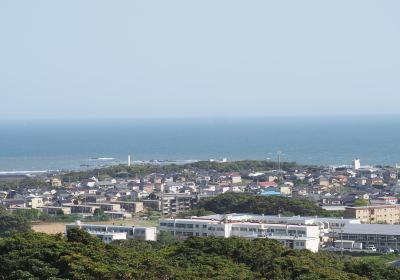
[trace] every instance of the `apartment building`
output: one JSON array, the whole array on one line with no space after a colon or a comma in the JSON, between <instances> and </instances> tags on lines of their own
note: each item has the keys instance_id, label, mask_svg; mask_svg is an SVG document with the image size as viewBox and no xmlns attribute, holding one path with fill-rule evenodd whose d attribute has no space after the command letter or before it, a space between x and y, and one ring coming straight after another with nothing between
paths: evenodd
<instances>
[{"instance_id":1,"label":"apartment building","mask_svg":"<svg viewBox=\"0 0 400 280\"><path fill-rule=\"evenodd\" d=\"M144 200L143 201L143 205L144 209L149 209L157 211L161 211L161 201L157 199L146 199Z\"/></svg>"},{"instance_id":2,"label":"apartment building","mask_svg":"<svg viewBox=\"0 0 400 280\"><path fill-rule=\"evenodd\" d=\"M109 203L86 203L86 205L99 206L101 210L106 211L120 211L121 209L120 205L119 204Z\"/></svg>"},{"instance_id":3,"label":"apartment building","mask_svg":"<svg viewBox=\"0 0 400 280\"><path fill-rule=\"evenodd\" d=\"M164 194L159 198L161 203L161 210L163 215L167 216L176 215L176 214L190 210L192 207L196 202L197 201L196 196L188 194L179 193L177 194Z\"/></svg>"},{"instance_id":4,"label":"apartment building","mask_svg":"<svg viewBox=\"0 0 400 280\"><path fill-rule=\"evenodd\" d=\"M307 249L313 252L317 252L319 248L321 231L320 230L320 225L315 224L307 225L275 223L268 223L261 221L255 221L253 215L231 214L229 215L214 215L189 219L166 219L160 220L160 231L167 231L174 235L177 239L184 239L190 236L203 236L230 237L235 236L249 238L268 238L277 240L287 247L294 249Z\"/></svg>"},{"instance_id":5,"label":"apartment building","mask_svg":"<svg viewBox=\"0 0 400 280\"><path fill-rule=\"evenodd\" d=\"M115 240L121 240L132 239L152 241L157 241L157 231L156 227L144 227L124 226L120 226L100 224L84 224L79 221L75 223L66 225L65 233L67 233L69 229L76 228L84 230L93 236L99 237L101 239L106 243L109 243Z\"/></svg>"},{"instance_id":6,"label":"apartment building","mask_svg":"<svg viewBox=\"0 0 400 280\"><path fill-rule=\"evenodd\" d=\"M373 205L375 206L353 207L345 207L345 217L348 218L360 219L362 223L373 224L400 224L400 205Z\"/></svg>"},{"instance_id":7,"label":"apartment building","mask_svg":"<svg viewBox=\"0 0 400 280\"><path fill-rule=\"evenodd\" d=\"M136 213L144 211L144 209L143 202L122 201L121 201L116 201L111 203L116 204L117 204L121 207L120 208L128 212Z\"/></svg>"},{"instance_id":8,"label":"apartment building","mask_svg":"<svg viewBox=\"0 0 400 280\"><path fill-rule=\"evenodd\" d=\"M124 219L131 219L132 217L132 213L123 211L104 211L104 215L113 220Z\"/></svg>"},{"instance_id":9,"label":"apartment building","mask_svg":"<svg viewBox=\"0 0 400 280\"><path fill-rule=\"evenodd\" d=\"M71 213L74 214L94 214L94 213L96 209L100 209L100 206L95 205L81 204L76 205L72 203L65 203L61 206L66 207L67 207L71 209Z\"/></svg>"},{"instance_id":10,"label":"apartment building","mask_svg":"<svg viewBox=\"0 0 400 280\"><path fill-rule=\"evenodd\" d=\"M71 214L71 209L70 207L66 207L48 206L41 206L43 207L38 207L38 209L45 213L49 214L50 215L58 215L60 214L67 215Z\"/></svg>"}]
</instances>

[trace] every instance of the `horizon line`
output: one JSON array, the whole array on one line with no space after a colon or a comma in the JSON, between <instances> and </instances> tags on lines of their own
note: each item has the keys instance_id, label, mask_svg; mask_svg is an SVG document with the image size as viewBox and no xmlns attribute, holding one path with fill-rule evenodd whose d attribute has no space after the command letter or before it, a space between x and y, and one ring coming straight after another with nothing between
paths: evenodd
<instances>
[{"instance_id":1,"label":"horizon line","mask_svg":"<svg viewBox=\"0 0 400 280\"><path fill-rule=\"evenodd\" d=\"M351 118L355 119L364 118L388 118L393 117L397 118L400 117L400 113L390 113L386 114L323 114L325 115L317 114L306 114L308 115L300 114L278 115L255 115L233 116L153 116L90 116L85 116L67 117L63 116L59 117L24 117L20 118L0 117L0 121L63 121L86 120L211 120L242 119L273 119L282 118L286 119L301 118L314 118L316 117L325 119L338 118Z\"/></svg>"}]
</instances>

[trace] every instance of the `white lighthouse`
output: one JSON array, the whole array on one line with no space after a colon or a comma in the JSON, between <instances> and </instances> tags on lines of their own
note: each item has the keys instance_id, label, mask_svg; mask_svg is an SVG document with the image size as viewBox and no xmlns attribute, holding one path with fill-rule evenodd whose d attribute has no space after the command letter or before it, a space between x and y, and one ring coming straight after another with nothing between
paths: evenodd
<instances>
[{"instance_id":1,"label":"white lighthouse","mask_svg":"<svg viewBox=\"0 0 400 280\"><path fill-rule=\"evenodd\" d=\"M355 159L353 162L353 169L356 170L360 169L361 168L361 164L360 159Z\"/></svg>"},{"instance_id":2,"label":"white lighthouse","mask_svg":"<svg viewBox=\"0 0 400 280\"><path fill-rule=\"evenodd\" d=\"M131 155L128 155L128 166L131 166Z\"/></svg>"}]
</instances>

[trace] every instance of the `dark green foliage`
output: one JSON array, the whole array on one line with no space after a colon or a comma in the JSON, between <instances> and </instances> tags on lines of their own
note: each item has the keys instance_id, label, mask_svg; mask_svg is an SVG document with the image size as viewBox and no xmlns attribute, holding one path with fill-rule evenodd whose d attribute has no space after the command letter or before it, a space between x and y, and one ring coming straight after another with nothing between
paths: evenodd
<instances>
[{"instance_id":1,"label":"dark green foliage","mask_svg":"<svg viewBox=\"0 0 400 280\"><path fill-rule=\"evenodd\" d=\"M23 232L30 231L31 227L30 223L29 222L25 217L18 215L12 214L8 212L4 209L0 208L0 237L3 236L9 235L10 233L17 232Z\"/></svg>"},{"instance_id":2,"label":"dark green foliage","mask_svg":"<svg viewBox=\"0 0 400 280\"><path fill-rule=\"evenodd\" d=\"M358 262L351 260L345 264L346 270L353 273L366 277L367 279L386 280L396 280L400 279L399 270L395 268L386 266L381 264L377 262L368 261L362 262Z\"/></svg>"},{"instance_id":3,"label":"dark green foliage","mask_svg":"<svg viewBox=\"0 0 400 280\"><path fill-rule=\"evenodd\" d=\"M94 176L118 178L126 178L133 177L155 173L169 174L178 173L184 173L188 170L199 170L223 172L260 171L266 171L278 168L277 167L277 163L270 161L244 160L243 161L227 162L222 163L218 162L202 161L181 165L174 164L160 165L149 164L143 165L133 165L129 167L124 165L113 166L107 168L76 172L67 173L62 175L61 178L64 182L70 182L88 178ZM294 162L283 162L281 165L282 170L288 170L301 167Z\"/></svg>"},{"instance_id":4,"label":"dark green foliage","mask_svg":"<svg viewBox=\"0 0 400 280\"><path fill-rule=\"evenodd\" d=\"M186 217L195 216L199 217L200 216L205 216L215 214L214 212L205 210L204 208L200 208L196 207L196 208L186 211L178 213L177 216L178 218L182 218Z\"/></svg>"},{"instance_id":5,"label":"dark green foliage","mask_svg":"<svg viewBox=\"0 0 400 280\"><path fill-rule=\"evenodd\" d=\"M100 244L102 240L93 238L90 234L86 232L76 228L77 229L69 229L67 233L67 240L70 242L76 242L81 243L86 245L93 244Z\"/></svg>"},{"instance_id":6,"label":"dark green foliage","mask_svg":"<svg viewBox=\"0 0 400 280\"><path fill-rule=\"evenodd\" d=\"M116 242L110 245L105 245L98 239L90 236L86 233L79 230L71 230L66 238L61 235L49 235L29 232L16 234L10 237L0 239L0 279L94 279L98 280L131 279L262 279L280 280L301 279L316 280L321 279L344 280L389 280L400 279L400 270L383 265L378 265L370 262L366 263L359 260L350 258L344 261L337 256L321 253L315 254L305 250L300 251L288 250L275 240L261 239L252 240L240 238L229 238L225 239L213 237L201 238L191 238L185 241L175 242L170 245L163 245L159 242L137 241L132 240Z\"/></svg>"},{"instance_id":7,"label":"dark green foliage","mask_svg":"<svg viewBox=\"0 0 400 280\"><path fill-rule=\"evenodd\" d=\"M368 206L369 202L368 200L364 199L358 199L354 201L354 206L358 207L363 206Z\"/></svg>"},{"instance_id":8,"label":"dark green foliage","mask_svg":"<svg viewBox=\"0 0 400 280\"><path fill-rule=\"evenodd\" d=\"M85 171L73 172L61 175L62 180L65 182L71 182L89 178L93 176L105 176L113 178L133 178L137 176L145 175L153 173L163 173L170 174L180 172L185 169L184 165L179 165L171 164L169 165L135 165L129 166L121 165L109 167L101 169L97 169Z\"/></svg>"},{"instance_id":9,"label":"dark green foliage","mask_svg":"<svg viewBox=\"0 0 400 280\"><path fill-rule=\"evenodd\" d=\"M279 168L278 167L278 163L272 161L250 160L241 160L243 161L227 162L217 162L203 161L192 163L186 166L203 170L214 170L220 172L234 172L249 171L253 172L260 171L267 171ZM282 170L286 171L294 169L301 167L310 167L304 165L300 166L295 162L282 162L280 165Z\"/></svg>"},{"instance_id":10,"label":"dark green foliage","mask_svg":"<svg viewBox=\"0 0 400 280\"><path fill-rule=\"evenodd\" d=\"M314 216L316 215L321 216L330 216L333 214L310 202L311 201L295 198L290 198L275 196L264 197L262 196L257 196L250 193L237 193L227 192L227 193L208 199L201 200L197 206L198 209L205 209L205 210L220 214L233 213L248 213L272 215L280 214L285 215L291 214L291 215Z\"/></svg>"},{"instance_id":11,"label":"dark green foliage","mask_svg":"<svg viewBox=\"0 0 400 280\"><path fill-rule=\"evenodd\" d=\"M153 251L144 253L128 248L105 245L99 240L77 230L73 230L66 239L59 235L53 236L35 233L14 235L16 236L0 240L0 279L170 279L171 272L164 259Z\"/></svg>"},{"instance_id":12,"label":"dark green foliage","mask_svg":"<svg viewBox=\"0 0 400 280\"><path fill-rule=\"evenodd\" d=\"M47 214L37 209L18 209L14 211L14 215L20 216L30 221L45 220L48 216Z\"/></svg>"},{"instance_id":13,"label":"dark green foliage","mask_svg":"<svg viewBox=\"0 0 400 280\"><path fill-rule=\"evenodd\" d=\"M167 246L176 245L179 241L169 232L165 231L161 231L158 235L157 238L157 242L152 241L132 240L117 240L112 242L113 245L133 248L138 251L144 251L154 249L160 249Z\"/></svg>"},{"instance_id":14,"label":"dark green foliage","mask_svg":"<svg viewBox=\"0 0 400 280\"><path fill-rule=\"evenodd\" d=\"M11 182L4 182L0 183L0 190L8 191L9 190L23 190L30 187L44 187L49 185L44 179L40 178L32 178L28 177L30 178L25 178L21 180L15 180Z\"/></svg>"},{"instance_id":15,"label":"dark green foliage","mask_svg":"<svg viewBox=\"0 0 400 280\"><path fill-rule=\"evenodd\" d=\"M174 236L170 232L166 231L161 231L158 235L157 239L158 243L159 243L163 245L171 245L176 243L176 240Z\"/></svg>"},{"instance_id":16,"label":"dark green foliage","mask_svg":"<svg viewBox=\"0 0 400 280\"><path fill-rule=\"evenodd\" d=\"M50 215L37 209L18 209L13 212L13 215L18 216L29 221L34 221L57 222L74 222L77 220L81 220L82 216L78 214L76 214L64 215L63 211L59 210L57 215ZM108 220L108 217L104 215L97 215L87 219L90 220L96 221L101 220L103 221Z\"/></svg>"}]
</instances>

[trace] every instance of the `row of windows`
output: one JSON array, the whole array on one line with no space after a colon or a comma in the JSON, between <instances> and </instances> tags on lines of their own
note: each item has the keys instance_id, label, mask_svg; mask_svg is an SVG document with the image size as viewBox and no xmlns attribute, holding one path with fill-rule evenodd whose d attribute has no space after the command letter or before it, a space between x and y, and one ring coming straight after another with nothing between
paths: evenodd
<instances>
[{"instance_id":1,"label":"row of windows","mask_svg":"<svg viewBox=\"0 0 400 280\"><path fill-rule=\"evenodd\" d=\"M256 232L258 231L259 233L264 232L266 231L262 229L250 228L236 227L232 227L232 231L245 231Z\"/></svg>"},{"instance_id":2,"label":"row of windows","mask_svg":"<svg viewBox=\"0 0 400 280\"><path fill-rule=\"evenodd\" d=\"M343 227L345 226L345 223L340 223L342 224L336 223L331 223L331 226L332 228Z\"/></svg>"},{"instance_id":3,"label":"row of windows","mask_svg":"<svg viewBox=\"0 0 400 280\"><path fill-rule=\"evenodd\" d=\"M178 223L174 226L177 228L193 228L193 224L182 224Z\"/></svg>"},{"instance_id":4,"label":"row of windows","mask_svg":"<svg viewBox=\"0 0 400 280\"><path fill-rule=\"evenodd\" d=\"M194 236L200 236L200 234L199 233L195 233L195 234L192 232L178 232L178 230L175 234L176 236L183 236L187 237ZM207 233L202 233L201 237L202 236L207 236ZM172 230L171 234L174 234L174 232Z\"/></svg>"},{"instance_id":5,"label":"row of windows","mask_svg":"<svg viewBox=\"0 0 400 280\"><path fill-rule=\"evenodd\" d=\"M126 232L131 235L133 234L133 229L128 229L128 230L125 228L110 228L106 229L105 227L83 227L86 231L90 231L105 232L112 232L119 233L117 232L124 233Z\"/></svg>"},{"instance_id":6,"label":"row of windows","mask_svg":"<svg viewBox=\"0 0 400 280\"><path fill-rule=\"evenodd\" d=\"M363 235L361 234L357 235L351 234L343 234L343 239L352 240L378 240L376 239L385 240L400 240L400 236L386 235L371 235L367 234Z\"/></svg>"},{"instance_id":7,"label":"row of windows","mask_svg":"<svg viewBox=\"0 0 400 280\"><path fill-rule=\"evenodd\" d=\"M108 228L104 227L100 227L90 226L92 227L88 226L90 227L82 227L82 229L93 231L106 232L106 229Z\"/></svg>"},{"instance_id":8,"label":"row of windows","mask_svg":"<svg viewBox=\"0 0 400 280\"><path fill-rule=\"evenodd\" d=\"M224 231L224 228L214 227L209 227L208 230L213 231Z\"/></svg>"},{"instance_id":9,"label":"row of windows","mask_svg":"<svg viewBox=\"0 0 400 280\"><path fill-rule=\"evenodd\" d=\"M160 223L160 226L169 227L174 227L174 224L172 223Z\"/></svg>"},{"instance_id":10,"label":"row of windows","mask_svg":"<svg viewBox=\"0 0 400 280\"><path fill-rule=\"evenodd\" d=\"M186 228L190 229L194 228L198 228L200 227L199 224L194 224L196 225L191 224L187 224L177 223L175 225L176 228ZM160 222L160 226L169 227L174 227L174 223L166 223L162 222L161 224ZM207 225L205 224L201 226L203 227L201 228L207 228Z\"/></svg>"},{"instance_id":11,"label":"row of windows","mask_svg":"<svg viewBox=\"0 0 400 280\"><path fill-rule=\"evenodd\" d=\"M306 231L304 230L295 230L277 229L267 229L268 234L269 233L273 233L277 235L285 235L287 234L292 236L297 235L306 235ZM202 226L203 229L207 229L207 225L206 224L200 225L196 224L190 224L176 223L175 226L176 228L185 228L189 229L198 228ZM235 231L248 232L252 232L265 233L264 229L251 228L245 227L232 227L232 230ZM214 231L224 231L225 229L223 228L210 226L207 230ZM161 226L173 228L175 224L171 223L167 223L162 222L160 225Z\"/></svg>"},{"instance_id":12,"label":"row of windows","mask_svg":"<svg viewBox=\"0 0 400 280\"><path fill-rule=\"evenodd\" d=\"M246 231L252 232L265 233L265 232L269 233L273 233L279 235L286 235L286 230L284 229L268 229L266 230L253 228L237 227L232 227L232 230L235 231L239 231L248 232ZM290 235L306 235L306 231L302 230L288 230L287 234Z\"/></svg>"},{"instance_id":13,"label":"row of windows","mask_svg":"<svg viewBox=\"0 0 400 280\"><path fill-rule=\"evenodd\" d=\"M122 232L120 233L128 232L129 234L133 234L133 229L125 230L127 229L121 229L115 228L117 229L109 229L108 232Z\"/></svg>"},{"instance_id":14,"label":"row of windows","mask_svg":"<svg viewBox=\"0 0 400 280\"><path fill-rule=\"evenodd\" d=\"M288 230L286 231L285 229L267 229L267 232L270 233L274 233L284 235L285 235L287 231L288 234L289 235L306 235L306 231L304 230Z\"/></svg>"}]
</instances>

